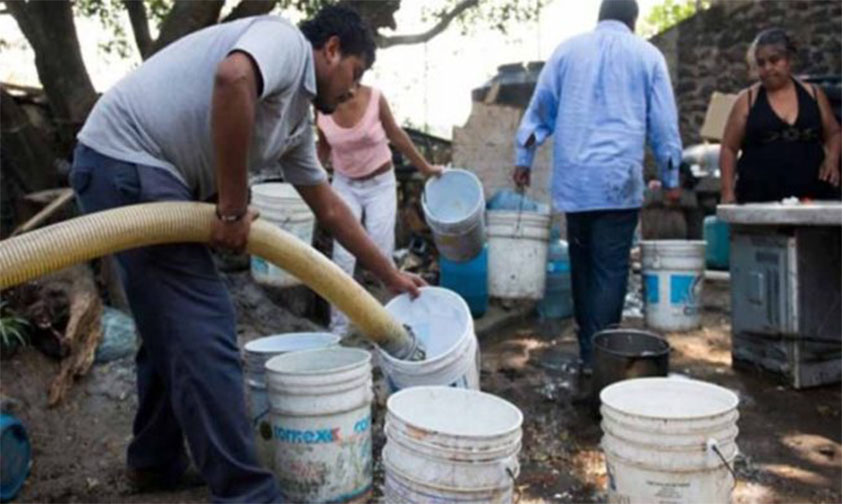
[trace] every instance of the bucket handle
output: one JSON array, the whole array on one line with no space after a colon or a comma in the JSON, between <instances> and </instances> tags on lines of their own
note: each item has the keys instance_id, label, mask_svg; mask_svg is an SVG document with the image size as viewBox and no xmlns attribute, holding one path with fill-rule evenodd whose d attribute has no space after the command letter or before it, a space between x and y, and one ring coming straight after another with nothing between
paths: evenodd
<instances>
[{"instance_id":1,"label":"bucket handle","mask_svg":"<svg viewBox=\"0 0 843 504\"><path fill-rule=\"evenodd\" d=\"M722 462L724 467L728 470L732 477L733 481L732 490L734 490L737 484L737 478L736 474L733 469L726 460L721 451L717 440L713 438L708 438L706 442L706 448L712 451L719 457Z\"/></svg>"},{"instance_id":2,"label":"bucket handle","mask_svg":"<svg viewBox=\"0 0 843 504\"><path fill-rule=\"evenodd\" d=\"M514 497L513 504L519 504L522 497L522 492L520 488L517 484L516 477L514 470L510 467L506 465L505 470L506 475L511 479L513 488L515 494Z\"/></svg>"}]
</instances>

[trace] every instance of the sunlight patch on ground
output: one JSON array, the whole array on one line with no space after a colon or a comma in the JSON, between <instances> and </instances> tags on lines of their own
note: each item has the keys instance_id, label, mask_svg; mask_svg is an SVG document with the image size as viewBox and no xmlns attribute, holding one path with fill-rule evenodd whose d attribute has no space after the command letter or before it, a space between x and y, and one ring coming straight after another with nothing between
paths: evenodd
<instances>
[{"instance_id":1,"label":"sunlight patch on ground","mask_svg":"<svg viewBox=\"0 0 843 504\"><path fill-rule=\"evenodd\" d=\"M825 437L816 435L800 433L792 433L782 436L781 440L784 445L790 448L801 458L811 463L819 466L836 467L841 467L841 445Z\"/></svg>"},{"instance_id":2,"label":"sunlight patch on ground","mask_svg":"<svg viewBox=\"0 0 843 504\"><path fill-rule=\"evenodd\" d=\"M779 477L794 480L804 484L821 487L830 487L832 484L829 479L815 472L785 464L762 464L758 467L763 470L771 473Z\"/></svg>"}]
</instances>

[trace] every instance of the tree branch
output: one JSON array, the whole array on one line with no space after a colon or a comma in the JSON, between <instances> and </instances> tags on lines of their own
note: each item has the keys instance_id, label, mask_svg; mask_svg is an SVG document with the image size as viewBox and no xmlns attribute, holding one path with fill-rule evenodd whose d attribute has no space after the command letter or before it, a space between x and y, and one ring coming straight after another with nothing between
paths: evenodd
<instances>
[{"instance_id":1,"label":"tree branch","mask_svg":"<svg viewBox=\"0 0 843 504\"><path fill-rule=\"evenodd\" d=\"M171 10L162 23L158 39L153 44L150 56L162 48L185 35L214 24L219 20L220 13L225 0L204 0L200 1L188 0L176 0Z\"/></svg>"},{"instance_id":2,"label":"tree branch","mask_svg":"<svg viewBox=\"0 0 843 504\"><path fill-rule=\"evenodd\" d=\"M123 0L123 3L128 13L130 20L136 44L143 60L147 58L151 50L153 41L150 35L147 12L145 7L144 0Z\"/></svg>"},{"instance_id":3,"label":"tree branch","mask_svg":"<svg viewBox=\"0 0 843 504\"><path fill-rule=\"evenodd\" d=\"M438 23L430 29L422 33L411 35L384 36L377 34L376 41L379 48L386 48L398 45L404 45L421 43L426 42L443 32L450 24L453 20L467 10L476 7L480 0L463 0L449 12L443 15Z\"/></svg>"},{"instance_id":4,"label":"tree branch","mask_svg":"<svg viewBox=\"0 0 843 504\"><path fill-rule=\"evenodd\" d=\"M275 6L278 2L278 0L243 0L220 22L226 22L246 17L261 15L269 13Z\"/></svg>"}]
</instances>

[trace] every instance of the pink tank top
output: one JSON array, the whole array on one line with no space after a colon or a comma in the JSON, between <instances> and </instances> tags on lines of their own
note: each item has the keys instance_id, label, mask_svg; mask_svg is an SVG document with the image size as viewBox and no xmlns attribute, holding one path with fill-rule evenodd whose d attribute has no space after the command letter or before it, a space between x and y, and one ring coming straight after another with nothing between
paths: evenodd
<instances>
[{"instance_id":1,"label":"pink tank top","mask_svg":"<svg viewBox=\"0 0 843 504\"><path fill-rule=\"evenodd\" d=\"M379 106L380 92L372 87L368 105L361 119L354 126L347 128L337 125L331 116L318 113L317 118L317 123L331 148L331 159L334 170L350 178L361 178L373 172L393 158L388 145L388 140L379 117Z\"/></svg>"}]
</instances>

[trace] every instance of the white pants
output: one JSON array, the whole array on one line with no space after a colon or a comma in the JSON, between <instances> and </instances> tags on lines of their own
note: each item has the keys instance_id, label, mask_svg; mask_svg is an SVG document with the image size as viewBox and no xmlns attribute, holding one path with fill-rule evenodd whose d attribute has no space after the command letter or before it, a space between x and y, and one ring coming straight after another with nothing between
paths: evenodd
<instances>
[{"instance_id":1,"label":"white pants","mask_svg":"<svg viewBox=\"0 0 843 504\"><path fill-rule=\"evenodd\" d=\"M381 252L391 261L395 243L395 230L397 207L396 181L393 169L367 180L357 181L335 172L332 187L344 200L357 220L361 221L369 236ZM333 259L336 264L347 273L353 276L356 257L334 240ZM349 331L349 321L345 314L332 305L330 331L344 337Z\"/></svg>"}]
</instances>

